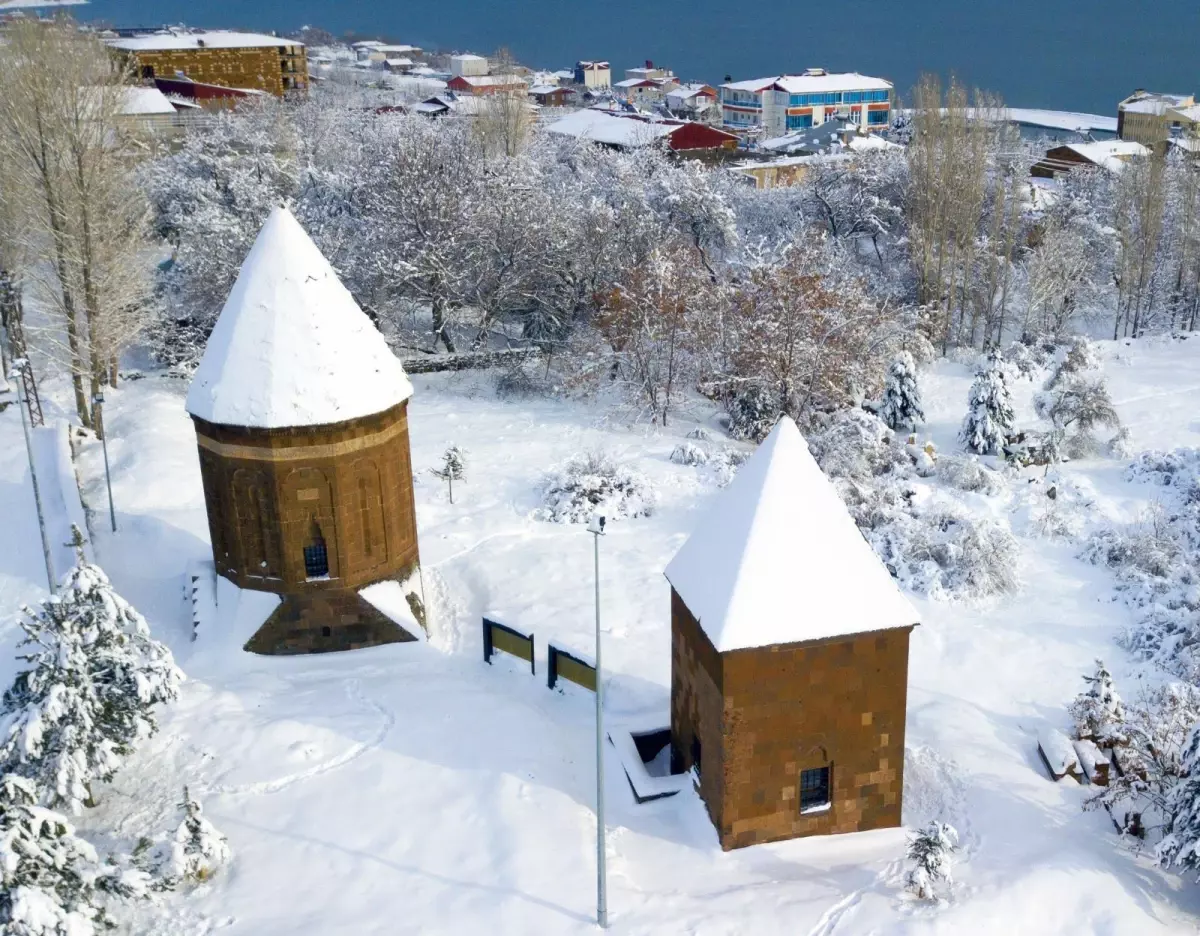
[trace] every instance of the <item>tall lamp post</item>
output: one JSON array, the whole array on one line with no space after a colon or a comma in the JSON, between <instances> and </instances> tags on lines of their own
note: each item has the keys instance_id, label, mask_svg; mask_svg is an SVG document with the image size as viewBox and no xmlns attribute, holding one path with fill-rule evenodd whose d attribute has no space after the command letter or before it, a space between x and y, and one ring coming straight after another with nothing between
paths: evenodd
<instances>
[{"instance_id":1,"label":"tall lamp post","mask_svg":"<svg viewBox=\"0 0 1200 936\"><path fill-rule=\"evenodd\" d=\"M52 595L56 590L50 549L40 491L36 474L36 469L30 433L30 429L26 416L26 402L21 397L21 390L23 386L24 369L30 366L26 359L15 360L10 374L17 386L17 402L20 412L30 471L46 571L49 590Z\"/></svg>"},{"instance_id":2,"label":"tall lamp post","mask_svg":"<svg viewBox=\"0 0 1200 936\"><path fill-rule=\"evenodd\" d=\"M97 422L101 429L100 433L102 444L108 499L110 511L110 518L111 530L115 533L117 529L113 499L109 466L109 461L107 453L107 431L103 419L103 409L104 397L102 392L98 392L93 396L92 401L98 415Z\"/></svg>"},{"instance_id":3,"label":"tall lamp post","mask_svg":"<svg viewBox=\"0 0 1200 936\"><path fill-rule=\"evenodd\" d=\"M596 630L595 638L596 710L597 832L597 923L602 928L607 928L606 863L604 805L603 743L603 687L601 663L601 635L599 557L599 539L604 533L606 518L601 514L594 514L589 523L588 532L594 536L595 608Z\"/></svg>"}]
</instances>

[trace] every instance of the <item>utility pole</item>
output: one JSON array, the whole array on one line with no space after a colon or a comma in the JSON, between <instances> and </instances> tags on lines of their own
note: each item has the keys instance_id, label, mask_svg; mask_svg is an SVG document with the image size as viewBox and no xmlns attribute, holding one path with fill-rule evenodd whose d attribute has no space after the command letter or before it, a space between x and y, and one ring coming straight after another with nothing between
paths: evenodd
<instances>
[{"instance_id":1,"label":"utility pole","mask_svg":"<svg viewBox=\"0 0 1200 936\"><path fill-rule=\"evenodd\" d=\"M104 397L102 392L97 392L92 400L96 413L95 423L99 427L102 444L110 516L111 530L115 533L117 529L115 514L107 449L107 433L103 418L103 409Z\"/></svg>"},{"instance_id":2,"label":"utility pole","mask_svg":"<svg viewBox=\"0 0 1200 936\"><path fill-rule=\"evenodd\" d=\"M603 721L603 686L601 662L601 633L599 555L599 539L604 533L606 518L601 514L595 514L589 523L588 532L594 536L595 620L596 720L597 822L597 921L600 928L607 928L606 860L605 837L603 749L604 738Z\"/></svg>"},{"instance_id":3,"label":"utility pole","mask_svg":"<svg viewBox=\"0 0 1200 936\"><path fill-rule=\"evenodd\" d=\"M49 592L54 595L56 588L50 549L41 497L37 479L35 462L31 439L29 421L26 417L27 398L23 402L20 395L21 389L27 388L25 371L30 367L27 359L18 359L14 363L11 375L18 387L18 402L27 452L45 565Z\"/></svg>"}]
</instances>

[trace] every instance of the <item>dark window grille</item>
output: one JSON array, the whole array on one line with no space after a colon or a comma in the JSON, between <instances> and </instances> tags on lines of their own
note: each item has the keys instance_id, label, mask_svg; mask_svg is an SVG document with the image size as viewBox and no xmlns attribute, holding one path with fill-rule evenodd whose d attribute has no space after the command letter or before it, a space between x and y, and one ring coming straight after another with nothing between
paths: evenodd
<instances>
[{"instance_id":1,"label":"dark window grille","mask_svg":"<svg viewBox=\"0 0 1200 936\"><path fill-rule=\"evenodd\" d=\"M830 802L830 766L802 770L800 780L800 810L824 806Z\"/></svg>"},{"instance_id":2,"label":"dark window grille","mask_svg":"<svg viewBox=\"0 0 1200 936\"><path fill-rule=\"evenodd\" d=\"M324 540L318 540L311 545L303 547L306 576L310 578L314 578L328 575L329 569L327 550Z\"/></svg>"}]
</instances>

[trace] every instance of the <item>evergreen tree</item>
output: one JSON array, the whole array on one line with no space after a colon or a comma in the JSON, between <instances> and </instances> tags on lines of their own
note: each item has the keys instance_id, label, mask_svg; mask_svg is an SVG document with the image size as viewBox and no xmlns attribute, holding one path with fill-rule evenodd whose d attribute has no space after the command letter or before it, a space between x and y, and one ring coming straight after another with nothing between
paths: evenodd
<instances>
[{"instance_id":1,"label":"evergreen tree","mask_svg":"<svg viewBox=\"0 0 1200 936\"><path fill-rule=\"evenodd\" d=\"M952 885L953 852L957 851L958 835L955 829L948 824L934 820L916 833L909 843L907 858L915 864L906 875L906 886L920 899L932 899L935 895L935 886L940 880Z\"/></svg>"},{"instance_id":2,"label":"evergreen tree","mask_svg":"<svg viewBox=\"0 0 1200 936\"><path fill-rule=\"evenodd\" d=\"M157 730L153 705L176 698L182 677L168 649L151 638L144 618L114 591L102 570L83 559L81 536L76 529L77 564L62 580L58 594L45 599L37 611L25 607L21 626L26 635L20 646L30 648L21 658L27 665L3 696L3 712L11 715L6 736L0 739L0 769L32 779L44 804L78 813L91 798L91 782L110 779L137 742Z\"/></svg>"},{"instance_id":3,"label":"evergreen tree","mask_svg":"<svg viewBox=\"0 0 1200 936\"><path fill-rule=\"evenodd\" d=\"M1193 728L1184 747L1180 761L1179 781L1167 792L1164 810L1165 825L1167 832L1156 848L1156 857L1165 866L1177 866L1200 872L1200 731Z\"/></svg>"},{"instance_id":4,"label":"evergreen tree","mask_svg":"<svg viewBox=\"0 0 1200 936\"><path fill-rule=\"evenodd\" d=\"M1101 660L1097 659L1095 675L1083 677L1089 687L1075 699L1069 710L1075 722L1078 736L1082 738L1090 738L1099 746L1106 747L1125 742L1126 738L1123 729L1125 714L1123 703L1113 684L1111 675Z\"/></svg>"},{"instance_id":5,"label":"evergreen tree","mask_svg":"<svg viewBox=\"0 0 1200 936\"><path fill-rule=\"evenodd\" d=\"M9 774L0 781L0 932L17 936L90 936L105 922L103 912L95 906L96 890L108 889L116 879L116 868L100 863L91 845L75 835L73 828L64 817L36 805L37 793L31 781Z\"/></svg>"},{"instance_id":6,"label":"evergreen tree","mask_svg":"<svg viewBox=\"0 0 1200 936\"><path fill-rule=\"evenodd\" d=\"M960 432L960 441L967 450L979 454L999 454L1012 427L1014 416L1004 362L994 350L989 355L983 369L977 374L969 392L968 401L969 408Z\"/></svg>"},{"instance_id":7,"label":"evergreen tree","mask_svg":"<svg viewBox=\"0 0 1200 936\"><path fill-rule=\"evenodd\" d=\"M878 416L894 431L913 429L925 420L917 380L916 367L911 354L903 350L893 360L889 368Z\"/></svg>"},{"instance_id":8,"label":"evergreen tree","mask_svg":"<svg viewBox=\"0 0 1200 936\"><path fill-rule=\"evenodd\" d=\"M231 854L226 839L203 814L201 804L193 799L185 785L183 792L183 802L178 805L184 814L183 820L170 838L159 843L150 854L149 864L151 873L158 877L164 888L173 888L181 881L202 882L210 878L219 868L230 860Z\"/></svg>"}]
</instances>

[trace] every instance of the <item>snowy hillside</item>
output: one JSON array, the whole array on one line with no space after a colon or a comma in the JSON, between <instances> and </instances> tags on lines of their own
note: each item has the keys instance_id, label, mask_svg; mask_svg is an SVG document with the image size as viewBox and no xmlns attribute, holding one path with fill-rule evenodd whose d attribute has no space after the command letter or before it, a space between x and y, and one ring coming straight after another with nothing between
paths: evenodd
<instances>
[{"instance_id":1,"label":"snowy hillside","mask_svg":"<svg viewBox=\"0 0 1200 936\"><path fill-rule=\"evenodd\" d=\"M410 415L421 555L434 622L430 642L308 657L254 657L212 634L193 642L183 579L189 562L211 556L193 430L184 408L185 382L153 374L111 393L106 415L119 533L107 532L100 446L86 442L78 464L94 527L96 557L125 598L143 613L189 677L179 702L161 712L162 732L141 750L81 822L85 834L129 848L141 834L170 825L185 782L231 843L233 863L207 884L140 910L142 932L172 934L590 933L594 931L594 759L591 694L547 690L542 669L547 641L592 656L591 539L580 526L535 520L542 474L575 454L599 450L644 474L659 492L653 514L611 523L601 554L607 718L615 725L646 729L666 724L670 673L669 587L661 574L719 487L713 467L675 464L669 456L695 423L660 430L618 424L599 406L541 400L501 401L478 375L415 377ZM1067 709L1097 657L1105 658L1126 698L1163 677L1114 643L1134 612L1114 596L1113 572L1078 559L1080 540L1047 539L1030 518L1045 500L1044 468L1004 476L993 494L957 490L936 478L918 480L921 489L1012 531L1019 546L1017 594L975 604L910 596L923 621L912 636L904 814L909 829L936 818L956 825L963 843L948 905L917 904L902 893L904 830L795 841L723 853L701 803L692 793L637 806L615 756L607 759L609 908L616 933L1115 933L1193 933L1200 908L1200 888L1121 844L1106 813L1081 811L1089 788L1048 779L1036 750L1039 730L1070 727ZM1136 451L1199 444L1200 343L1147 340L1103 347L1111 394ZM43 571L16 407L0 417L0 678L12 677L16 608L43 595ZM1056 482L1084 531L1105 521L1136 519L1156 492L1122 477L1129 460L1099 459L1063 464ZM921 376L928 436L941 454L954 453L972 374L966 365L941 361ZM482 663L480 617L485 614L537 637L539 674L504 660ZM465 481L455 484L453 506L433 472L450 443L466 449ZM1030 381L1015 384L1018 425L1033 425Z\"/></svg>"}]
</instances>

